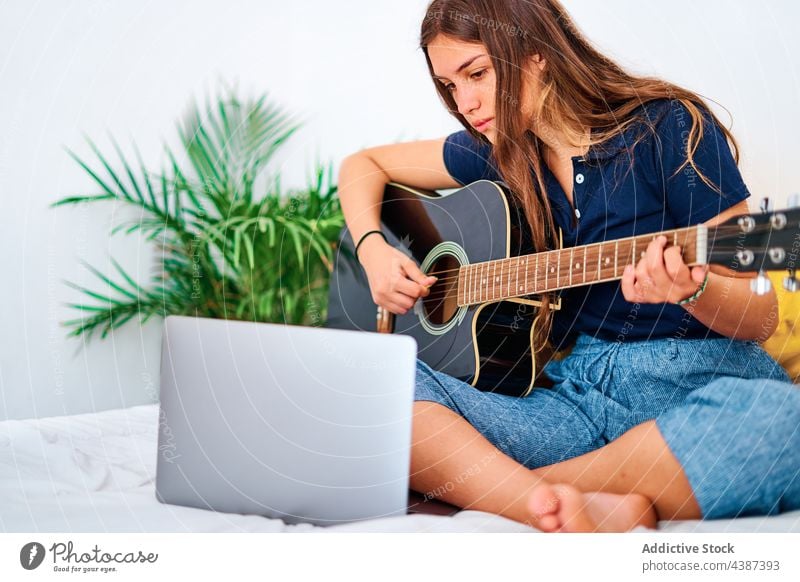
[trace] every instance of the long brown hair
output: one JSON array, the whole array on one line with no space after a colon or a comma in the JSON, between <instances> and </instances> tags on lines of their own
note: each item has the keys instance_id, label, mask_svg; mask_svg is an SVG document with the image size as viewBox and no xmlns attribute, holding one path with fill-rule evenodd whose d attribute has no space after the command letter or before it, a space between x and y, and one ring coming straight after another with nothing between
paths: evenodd
<instances>
[{"instance_id":1,"label":"long brown hair","mask_svg":"<svg viewBox=\"0 0 800 582\"><path fill-rule=\"evenodd\" d=\"M495 142L492 148L492 156L503 179L522 206L537 250L544 250L554 243L549 235L555 231L542 173L543 143L531 129L533 119L564 136L574 145L595 146L621 133L638 121L644 121L643 127L652 127L652 122L634 113L645 102L665 98L679 100L689 112L692 122L686 142L687 159L676 173L689 164L706 184L719 191L695 165L693 155L703 134L703 112L717 123L730 143L737 163L739 156L737 142L696 93L660 79L632 75L594 48L578 29L558 0L433 0L428 7L421 28L420 41L434 85L447 108L476 140L489 145L488 139L474 128L459 112L453 97L443 84L436 82L427 47L440 34L457 40L485 45L495 71L496 83L495 106ZM523 65L537 53L544 59L539 98L532 105L532 119L524 119L519 106L525 72ZM549 335L551 324L550 297L544 296L536 341L538 346L543 345ZM591 130L589 143L579 143L587 128ZM639 134L633 146L646 136Z\"/></svg>"}]
</instances>

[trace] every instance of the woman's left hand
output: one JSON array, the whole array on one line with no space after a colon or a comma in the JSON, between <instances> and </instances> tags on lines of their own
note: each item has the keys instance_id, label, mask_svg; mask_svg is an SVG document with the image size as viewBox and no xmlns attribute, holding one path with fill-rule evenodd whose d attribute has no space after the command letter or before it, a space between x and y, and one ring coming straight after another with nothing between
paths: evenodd
<instances>
[{"instance_id":1,"label":"woman's left hand","mask_svg":"<svg viewBox=\"0 0 800 582\"><path fill-rule=\"evenodd\" d=\"M690 268L684 263L680 247L674 246L665 249L668 240L664 235L660 235L648 245L645 253L636 266L626 265L621 282L621 289L626 300L633 303L675 303L693 295L702 283L708 271L708 265L697 266Z\"/></svg>"}]
</instances>

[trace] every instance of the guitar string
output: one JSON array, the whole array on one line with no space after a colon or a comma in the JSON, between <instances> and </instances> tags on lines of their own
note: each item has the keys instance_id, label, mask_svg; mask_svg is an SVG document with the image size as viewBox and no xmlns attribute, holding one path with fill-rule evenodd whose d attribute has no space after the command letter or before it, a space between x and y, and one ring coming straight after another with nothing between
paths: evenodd
<instances>
[{"instance_id":1,"label":"guitar string","mask_svg":"<svg viewBox=\"0 0 800 582\"><path fill-rule=\"evenodd\" d=\"M622 279L623 275L619 273L603 272L601 268L601 276L595 279L596 270L592 270L592 276L570 284L566 283L569 278L569 274L561 274L558 278L553 274L553 281L556 285L547 285L544 277L529 277L527 286L523 292L515 293L510 293L510 290L517 287L516 281L510 284L505 280L493 285L482 285L470 290L464 290L468 295L481 297L489 295L493 298L499 294L498 299L538 294L589 285L604 282L609 282ZM458 286L451 286L434 291L423 297L424 300L430 300L445 299L459 294ZM775 269L781 271L786 269Z\"/></svg>"},{"instance_id":2,"label":"guitar string","mask_svg":"<svg viewBox=\"0 0 800 582\"><path fill-rule=\"evenodd\" d=\"M528 277L528 286L532 282L539 282L546 281L550 278L557 279L569 278L569 271L558 270L558 274L551 271L546 274L540 273L537 277L535 268L531 269L529 265L520 269L517 276L513 271L511 277L518 285L518 279L525 273ZM443 287L454 288L450 283L455 282L462 278L461 274L444 277L440 277L430 288L439 288ZM601 265L598 269L592 266L591 270L584 269L577 275L572 277L586 277L600 271L601 275L614 268L609 265L605 266ZM501 286L509 287L509 274L497 275L493 273L489 278L495 278L497 283ZM635 263L630 261L630 252L617 257L617 268ZM716 247L720 252L735 251L739 247ZM479 289L488 290L490 286L483 284L476 284ZM587 255L592 263L603 255L592 256ZM779 271L788 270L785 266L773 269L765 269ZM448 272L457 272L461 269L453 269ZM587 284L596 281L585 279ZM700 266L700 262L690 266ZM748 272L754 272L758 269L753 269ZM621 274L615 278L622 278ZM558 286L565 288L570 286ZM549 264L553 266L554 262Z\"/></svg>"},{"instance_id":3,"label":"guitar string","mask_svg":"<svg viewBox=\"0 0 800 582\"><path fill-rule=\"evenodd\" d=\"M531 265L520 267L519 265L511 267L511 275L516 282L519 276L525 274L536 279L546 280L551 276L555 278L569 277L569 272L555 266L558 261L552 261L544 265L559 269L557 274L551 270L547 274L541 273L537 276L535 267L531 269ZM461 268L442 271L430 271L427 275L446 273L456 273L443 277L439 277L431 287L441 287L467 276L486 278L486 273L480 274L477 269L469 273L460 273ZM599 271L603 272L614 268L609 265L601 265L598 270L593 264L591 270L583 269L577 276L582 276ZM630 252L617 254L617 266L632 264ZM507 284L509 272L498 275L494 272L487 278L496 278L498 283ZM587 254L587 264L593 263L601 258L602 254L593 255ZM738 250L739 247L715 247L715 251L725 252ZM767 270L787 270L786 266ZM704 263L694 263L690 266L698 266ZM475 264L468 264L461 267L468 267ZM517 269L518 274L512 269ZM758 270L753 268L752 272ZM481 284L482 288L486 286Z\"/></svg>"},{"instance_id":4,"label":"guitar string","mask_svg":"<svg viewBox=\"0 0 800 582\"><path fill-rule=\"evenodd\" d=\"M512 257L497 259L490 261L483 261L479 263L468 263L452 269L447 269L439 271L432 271L426 274L431 275L447 273L454 273L459 272L462 267L478 265L508 260L512 260L527 256L543 255L553 253L566 253L573 249L578 249L583 248L588 249L599 248L603 245L616 245L617 241L609 241L611 242L593 243L579 247L569 247L562 249L557 249L548 251L544 251L530 255L522 255L519 257ZM735 246L725 246L715 245L709 248L721 251L740 250L740 244ZM742 230L738 227L728 227L732 233L740 234ZM769 229L767 224L767 228L757 228L747 234L752 234L756 232L763 232ZM619 242L623 241L627 242L637 237L630 237L627 239L619 239ZM447 277L436 282L439 283L447 279ZM640 242L649 242L645 239ZM721 228L715 231L720 232Z\"/></svg>"},{"instance_id":5,"label":"guitar string","mask_svg":"<svg viewBox=\"0 0 800 582\"><path fill-rule=\"evenodd\" d=\"M478 301L471 301L470 304L528 296L529 295L537 295L558 290L579 287L604 282L611 282L622 279L622 274L609 274L600 273L607 276L602 276L598 279L584 280L577 283L562 285L560 284L554 287L550 288L537 289L539 283L546 280L542 277L534 278L534 290L516 294L504 294L503 289L509 290L511 286L505 283L500 283L499 288L500 294L496 297L498 289L497 286L483 286L478 289L471 292L471 296L476 294L480 297L486 296L486 298ZM450 286L444 291L433 292L426 296L422 297L423 301L443 301L449 298L454 297L458 298L458 287ZM558 277L553 276L554 279L561 279L568 278L568 274L563 274ZM776 269L781 271L786 269ZM597 273L593 269L592 273Z\"/></svg>"},{"instance_id":6,"label":"guitar string","mask_svg":"<svg viewBox=\"0 0 800 582\"><path fill-rule=\"evenodd\" d=\"M546 284L544 290L535 289L542 280L547 281L549 273L542 277L530 272L530 268L527 264L522 271L528 276L533 274L534 291L516 295L509 295L497 299L516 297L543 293L554 290L571 288L596 283L601 281L608 282L621 279L622 274L612 273L611 277L603 277L603 271L609 267L597 266L601 277L587 281L585 267L583 273L583 281L575 284L565 285L558 285L550 290ZM603 245L615 244L615 254L619 261L619 253L618 246L621 241L627 243L627 248L623 250L624 265L636 263L629 263L630 255L637 242L649 243L661 234L670 237L666 234L660 233L648 239L646 235L638 235L611 242L592 243L584 246L584 253L586 258L591 249L593 256L596 248L598 252L596 257L592 256L592 263L595 258L600 259L603 255ZM494 261L486 261L481 263L473 263L465 265L461 265L457 268L429 272L428 275L450 273L457 273L456 275L441 278L433 285L438 288L445 287L444 291L433 292L422 299L428 300L441 301L453 296L458 296L458 287L444 284L461 278L461 268L471 265L479 265L483 263L494 263ZM731 225L732 226L720 226L712 230L715 236L727 234L743 234L740 227ZM711 250L722 252L742 250L741 242L735 246L730 246L725 243L721 244L711 245ZM496 288L493 283L491 290L488 286L483 285L471 292L481 296L485 291L487 295L491 292L496 293ZM770 223L756 226L749 234L763 233L772 230ZM673 236L682 234L691 235L694 227L672 230ZM503 281L500 280L501 296L504 283L507 290L511 289L510 280L501 275ZM572 249L566 248L547 251L528 256L534 256L538 254L563 253ZM570 273L561 274L559 265L559 275L554 275L556 282L560 283L561 278L570 277ZM511 257L503 259L497 259L498 262L506 260L511 261L520 257ZM518 272L514 282L516 287L518 284ZM592 267L592 276L596 272ZM683 243L689 242L687 237ZM776 231L778 235L782 231ZM620 270L618 264L616 270ZM517 266L519 270L519 260ZM572 247L576 249L581 247Z\"/></svg>"},{"instance_id":7,"label":"guitar string","mask_svg":"<svg viewBox=\"0 0 800 582\"><path fill-rule=\"evenodd\" d=\"M598 270L592 269L588 272L584 270L578 277L583 276L583 280L572 284L562 285L560 280L570 278L570 272L554 274L537 275L527 267L519 272L528 275L528 288L532 282L535 290L519 294L507 295L506 297L517 297L527 295L543 293L560 289L565 289L592 284L599 282L608 282L620 279L624 276L620 273L614 273L614 267L600 266ZM460 279L460 275L439 279L432 287L442 288L446 286L446 291L435 291L422 299L443 299L458 294L458 288L444 283ZM492 284L492 286L484 285L477 286L471 293L480 295L487 294L496 295L497 285ZM502 295L503 288L510 290L512 286L507 274L499 277L495 275ZM550 276L559 284L552 288L545 284L543 289L537 289L540 283L546 283ZM629 261L630 253L622 255L624 262L618 263L616 271L619 271L619 265L635 264ZM739 246L732 247L717 246L714 248L721 251L734 250L740 250ZM587 273L593 277L599 271L600 275L597 279L593 278L587 278ZM514 281L515 288L519 283L519 277L515 276ZM784 268L770 269L771 270L782 271L788 269ZM607 273L610 268L612 273ZM596 256L598 260L601 255Z\"/></svg>"}]
</instances>

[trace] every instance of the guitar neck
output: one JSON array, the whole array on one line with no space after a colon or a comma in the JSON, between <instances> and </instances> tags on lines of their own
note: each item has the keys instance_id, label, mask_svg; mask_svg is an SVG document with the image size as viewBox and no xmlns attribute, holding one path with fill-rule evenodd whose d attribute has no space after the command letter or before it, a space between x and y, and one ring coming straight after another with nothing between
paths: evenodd
<instances>
[{"instance_id":1,"label":"guitar neck","mask_svg":"<svg viewBox=\"0 0 800 582\"><path fill-rule=\"evenodd\" d=\"M636 263L644 254L649 243L661 234L667 237L669 246L681 246L684 263L688 265L707 263L708 227L699 225L610 241L465 265L459 269L458 286L458 305L475 304L546 292L621 279L625 266Z\"/></svg>"}]
</instances>

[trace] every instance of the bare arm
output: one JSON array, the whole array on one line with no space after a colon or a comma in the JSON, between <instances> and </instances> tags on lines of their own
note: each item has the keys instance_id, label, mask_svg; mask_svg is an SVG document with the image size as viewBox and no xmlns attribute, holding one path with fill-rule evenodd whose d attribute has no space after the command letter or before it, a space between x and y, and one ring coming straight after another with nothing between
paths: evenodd
<instances>
[{"instance_id":1,"label":"bare arm","mask_svg":"<svg viewBox=\"0 0 800 582\"><path fill-rule=\"evenodd\" d=\"M736 339L754 339L761 341L767 340L777 327L777 299L774 290L761 296L752 293L749 286L753 274L730 276L725 270L712 266L695 266L690 269L683 261L679 247L665 248L666 238L660 237L649 244L645 255L635 267L627 267L621 283L623 294L628 301L642 303L674 302L692 296L708 272L708 281L702 293L695 301L682 305L686 311L709 328L723 335ZM742 201L705 223L710 226L723 222L733 216L750 212L746 201Z\"/></svg>"},{"instance_id":2,"label":"bare arm","mask_svg":"<svg viewBox=\"0 0 800 582\"><path fill-rule=\"evenodd\" d=\"M355 244L367 231L380 229L380 208L385 187L390 181L428 190L451 188L461 186L447 172L443 159L444 138L436 140L425 140L380 146L360 151L345 158L340 166L338 191L346 224ZM394 313L406 313L419 297L427 294L427 289L436 279L424 275L412 259L388 245L377 235L369 235L358 249L358 258L366 271L374 302Z\"/></svg>"},{"instance_id":3,"label":"bare arm","mask_svg":"<svg viewBox=\"0 0 800 582\"><path fill-rule=\"evenodd\" d=\"M753 339L763 342L771 336L778 324L777 309L777 297L774 289L760 297L751 291L750 284L753 274L742 276L727 276L720 271L715 272L716 267L712 265L709 269L709 279L704 291L697 300L683 306L689 313L708 327L723 335L737 339ZM749 212L747 201L743 201L705 223L710 226L723 222L729 217Z\"/></svg>"},{"instance_id":4,"label":"bare arm","mask_svg":"<svg viewBox=\"0 0 800 582\"><path fill-rule=\"evenodd\" d=\"M424 140L369 148L351 155L343 160L339 173L339 195L346 223L355 243L366 231L380 229L380 207L385 187L390 181L429 190L452 188L460 186L447 172L443 159L444 138L435 140ZM383 238L371 235L360 248L359 254L376 245Z\"/></svg>"}]
</instances>

